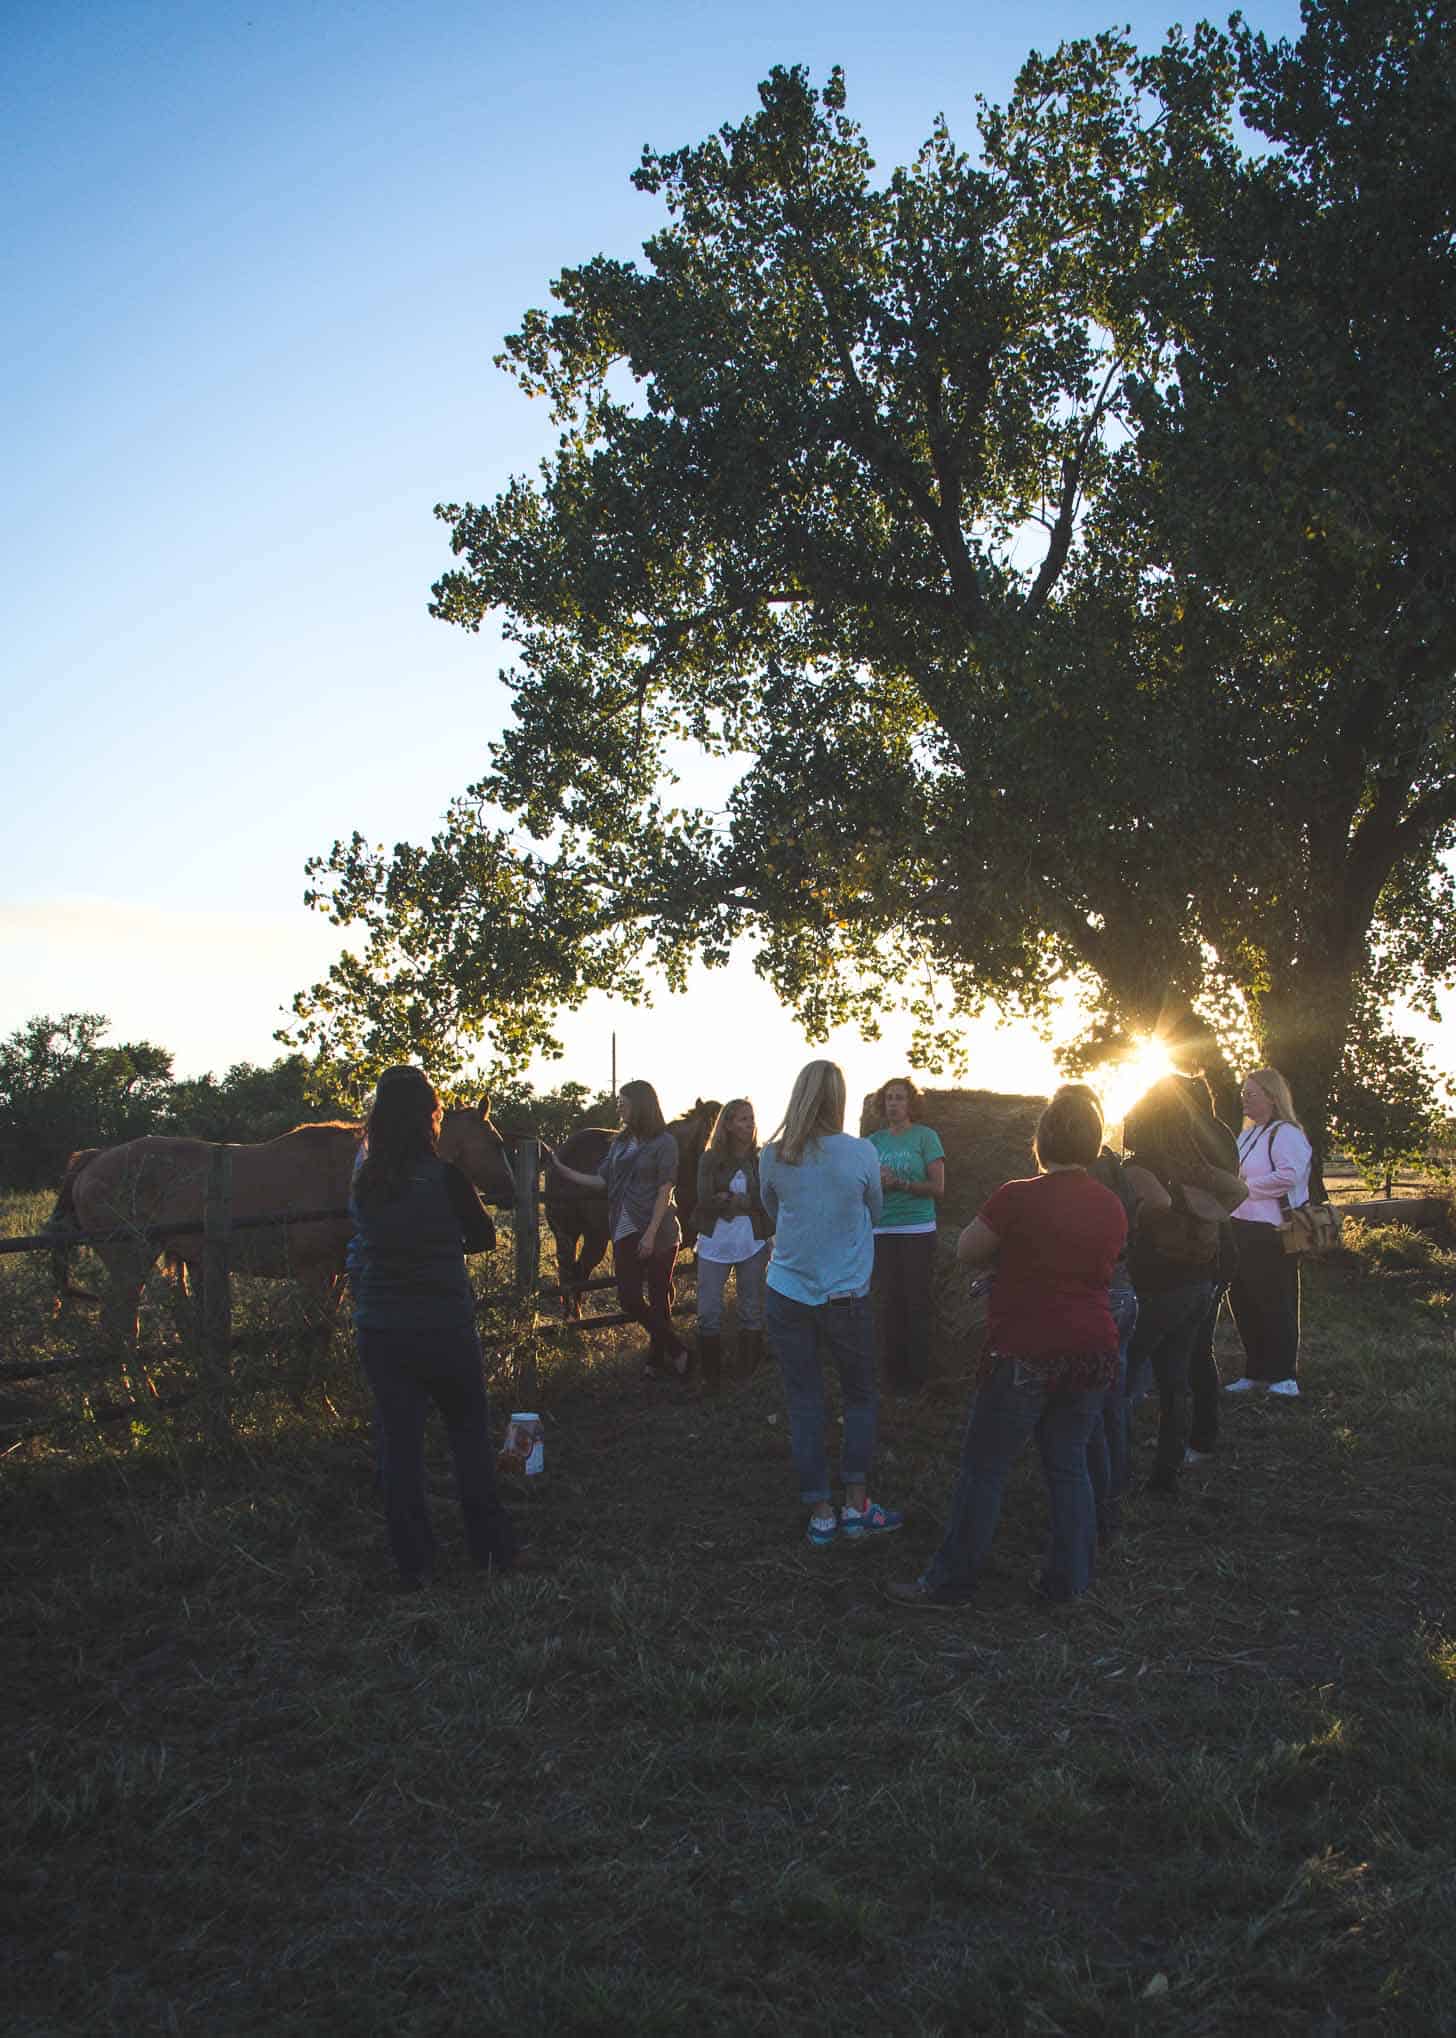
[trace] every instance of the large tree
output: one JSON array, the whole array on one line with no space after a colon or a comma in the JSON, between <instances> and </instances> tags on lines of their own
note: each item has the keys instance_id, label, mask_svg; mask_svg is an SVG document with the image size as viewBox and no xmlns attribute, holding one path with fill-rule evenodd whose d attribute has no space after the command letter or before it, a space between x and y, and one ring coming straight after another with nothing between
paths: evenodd
<instances>
[{"instance_id":1,"label":"large tree","mask_svg":"<svg viewBox=\"0 0 1456 2038\"><path fill-rule=\"evenodd\" d=\"M32 1018L0 1044L0 1183L27 1190L58 1182L68 1156L79 1148L128 1140L152 1129L171 1089L172 1055L152 1042L106 1043L110 1022L104 1015L85 1012Z\"/></svg>"},{"instance_id":2,"label":"large tree","mask_svg":"<svg viewBox=\"0 0 1456 2038\"><path fill-rule=\"evenodd\" d=\"M1371 61L1314 12L1298 52L1199 33L1144 58L1110 34L1030 60L1004 113L982 107L976 162L940 123L916 162L878 184L837 75L818 93L801 72L775 71L756 115L695 148L644 156L636 181L668 211L640 266L598 259L557 279L555 314L531 313L502 359L561 429L556 455L489 505L444 507L459 565L436 586L435 613L472 629L496 611L517 647L514 721L434 842L385 854L355 837L314 866L315 899L367 931L367 947L298 1003L302 1036L376 1061L408 1049L446 1056L489 1022L509 1054L539 1043L554 1008L601 984L632 995L649 965L678 980L693 955L718 963L747 934L762 970L812 1029L849 1017L872 1029L887 992L909 997L932 1055L946 1020L991 996L1034 1011L1074 973L1101 986L1103 1035L1176 1012L1183 1030L1232 987L1321 1114L1341 1036L1337 996L1318 1056L1278 1022L1315 962L1288 904L1296 865L1313 913L1345 872L1309 863L1304 818L1282 830L1271 795L1327 707L1329 656L1361 631L1360 661L1390 648L1351 589L1341 623L1301 577L1318 474L1253 460L1286 393L1278 328L1295 288L1293 250L1313 222L1328 239L1368 187L1325 177L1319 126L1343 120L1335 78ZM1414 724L1375 711L1351 781L1346 839L1379 801L1394 750L1418 757L1363 923L1392 985L1445 961L1416 931L1448 825L1434 707ZM717 762L722 804L678 807L673 773L686 743ZM1237 54L1252 119L1282 146L1273 158L1241 163L1229 130ZM1320 960L1350 983L1363 962L1359 935ZM1433 9L1387 13L1385 44L1399 44ZM1252 360L1238 373L1239 293L1251 297ZM1427 336L1412 348L1427 411L1435 388ZM1391 502L1378 494L1364 509L1389 555ZM1245 405L1241 438L1220 408L1221 374ZM1428 44L1434 99L1450 105L1450 68ZM1318 312L1299 324L1296 351L1318 351ZM1379 73L1398 92L1419 67L1407 60ZM1378 463L1391 446L1379 432L1356 449ZM1428 228L1423 261L1450 257ZM1305 296L1324 282L1311 254Z\"/></svg>"},{"instance_id":3,"label":"large tree","mask_svg":"<svg viewBox=\"0 0 1456 2038\"><path fill-rule=\"evenodd\" d=\"M507 1054L536 1044L544 1013L600 984L633 994L646 964L677 980L693 955L721 962L739 936L755 937L758 965L812 1028L846 1016L872 1026L885 994L939 976L966 1007L993 993L1035 1007L1066 971L1060 937L1048 934L1033 834L1016 866L993 863L981 841L987 801L1026 793L1001 783L996 741L1008 716L1058 743L1060 711L1032 663L1089 503L1106 481L1131 379L1159 373L1168 340L1154 311L1189 252L1173 186L1180 159L1228 159L1228 52L1206 33L1145 60L1110 34L1031 61L1006 112L981 109L981 161L973 164L941 123L916 161L880 185L837 73L821 93L798 71L776 71L761 89L761 111L698 147L645 156L635 179L668 213L641 266L599 259L556 280L557 314L531 313L501 359L528 394L549 400L561 441L536 482L516 479L493 505L442 508L461 565L436 587L435 613L474 630L494 610L518 648L514 722L434 843L382 852L355 836L314 867L316 901L369 938L299 1005L303 1034L376 1059L414 1047L442 1055L488 1020ZM713 811L672 804L682 744L718 762L728 788ZM1181 945L1181 904L1162 938Z\"/></svg>"},{"instance_id":4,"label":"large tree","mask_svg":"<svg viewBox=\"0 0 1456 2038\"><path fill-rule=\"evenodd\" d=\"M1182 192L1203 256L1179 278L1177 373L1136 396L1137 457L1100 509L1124 550L1131 534L1173 610L1190 681L1205 673L1205 712L1232 767L1227 839L1196 899L1196 928L1244 995L1264 1054L1293 1078L1319 1129L1331 1094L1370 1088L1374 1016L1401 995L1425 1006L1456 964L1456 907L1448 858L1456 840L1456 407L1456 11L1447 0L1306 0L1304 37L1295 49L1237 30L1246 117L1275 146L1241 167L1231 203L1202 179Z\"/></svg>"}]
</instances>

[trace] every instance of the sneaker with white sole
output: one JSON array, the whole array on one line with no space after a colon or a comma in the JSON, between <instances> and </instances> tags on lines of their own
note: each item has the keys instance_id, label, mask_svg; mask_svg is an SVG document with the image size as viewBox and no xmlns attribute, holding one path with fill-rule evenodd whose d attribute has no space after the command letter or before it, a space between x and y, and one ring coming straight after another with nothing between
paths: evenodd
<instances>
[{"instance_id":1,"label":"sneaker with white sole","mask_svg":"<svg viewBox=\"0 0 1456 2038\"><path fill-rule=\"evenodd\" d=\"M904 1518L902 1513L884 1508L881 1504L867 1499L862 1509L843 1507L840 1512L840 1527L847 1540L857 1541L892 1533L902 1528Z\"/></svg>"},{"instance_id":2,"label":"sneaker with white sole","mask_svg":"<svg viewBox=\"0 0 1456 2038\"><path fill-rule=\"evenodd\" d=\"M1260 1391L1264 1389L1267 1383L1249 1378L1245 1376L1228 1383L1223 1391L1228 1394L1238 1394L1254 1391Z\"/></svg>"},{"instance_id":3,"label":"sneaker with white sole","mask_svg":"<svg viewBox=\"0 0 1456 2038\"><path fill-rule=\"evenodd\" d=\"M1183 1463L1185 1467L1195 1467L1212 1462L1214 1453L1197 1450L1190 1446L1185 1449Z\"/></svg>"},{"instance_id":4,"label":"sneaker with white sole","mask_svg":"<svg viewBox=\"0 0 1456 2038\"><path fill-rule=\"evenodd\" d=\"M838 1525L833 1514L823 1517L811 1514L806 1528L806 1538L810 1545L817 1548L827 1547L835 1541Z\"/></svg>"},{"instance_id":5,"label":"sneaker with white sole","mask_svg":"<svg viewBox=\"0 0 1456 2038\"><path fill-rule=\"evenodd\" d=\"M1270 1394L1288 1398L1299 1397L1300 1390L1296 1379L1292 1377L1270 1383L1267 1390Z\"/></svg>"}]
</instances>

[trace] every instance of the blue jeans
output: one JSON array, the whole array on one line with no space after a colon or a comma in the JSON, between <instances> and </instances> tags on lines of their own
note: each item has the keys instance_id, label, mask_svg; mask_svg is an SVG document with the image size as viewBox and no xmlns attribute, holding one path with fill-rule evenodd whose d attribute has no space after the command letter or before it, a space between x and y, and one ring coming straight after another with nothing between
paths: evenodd
<instances>
[{"instance_id":1,"label":"blue jeans","mask_svg":"<svg viewBox=\"0 0 1456 2038\"><path fill-rule=\"evenodd\" d=\"M769 1286L765 1317L767 1343L783 1375L789 1414L792 1451L802 1502L811 1505L829 1500L830 1490L825 1441L826 1418L821 1347L826 1347L839 1373L843 1414L840 1475L846 1487L868 1483L876 1435L878 1393L875 1378L871 1305L868 1296L816 1306L792 1299Z\"/></svg>"},{"instance_id":2,"label":"blue jeans","mask_svg":"<svg viewBox=\"0 0 1456 2038\"><path fill-rule=\"evenodd\" d=\"M1138 1319L1138 1299L1129 1282L1112 1288L1108 1300L1119 1335L1118 1376L1112 1387L1106 1390L1088 1442L1088 1468L1095 1499L1099 1540L1107 1541L1120 1527L1121 1504L1129 1482L1129 1416L1126 1395L1129 1350Z\"/></svg>"},{"instance_id":3,"label":"blue jeans","mask_svg":"<svg viewBox=\"0 0 1456 2038\"><path fill-rule=\"evenodd\" d=\"M1209 1279L1140 1297L1138 1321L1129 1356L1129 1399L1134 1398L1135 1382L1145 1381L1150 1370L1157 1383L1160 1403L1159 1429L1153 1468L1147 1483L1154 1491L1171 1492L1176 1487L1189 1432L1190 1372L1195 1342L1205 1321L1216 1283Z\"/></svg>"},{"instance_id":4,"label":"blue jeans","mask_svg":"<svg viewBox=\"0 0 1456 2038\"><path fill-rule=\"evenodd\" d=\"M963 1440L947 1533L924 1573L927 1585L970 1591L988 1555L999 1518L1005 1481L1011 1466L1033 1432L1037 1435L1050 1502L1051 1536L1041 1588L1052 1598L1070 1598L1088 1590L1095 1566L1096 1518L1092 1486L1088 1474L1088 1439L1104 1398L1104 1390L1049 1389L1041 1377L1010 1359L1001 1359L972 1405Z\"/></svg>"}]
</instances>

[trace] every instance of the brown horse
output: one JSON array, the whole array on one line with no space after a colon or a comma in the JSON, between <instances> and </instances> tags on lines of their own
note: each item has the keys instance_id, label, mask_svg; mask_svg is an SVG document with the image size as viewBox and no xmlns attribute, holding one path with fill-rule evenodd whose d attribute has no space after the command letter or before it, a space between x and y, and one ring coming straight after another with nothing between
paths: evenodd
<instances>
[{"instance_id":1,"label":"brown horse","mask_svg":"<svg viewBox=\"0 0 1456 2038\"><path fill-rule=\"evenodd\" d=\"M582 1188L559 1177L548 1165L544 1203L547 1220L555 1241L563 1320L580 1320L582 1292L605 1255L609 1241L606 1194ZM691 1248L698 1165L721 1107L716 1101L697 1099L689 1112L667 1125L678 1145L676 1201L685 1243ZM586 1127L573 1132L556 1150L566 1164L586 1173L600 1173L608 1147L617 1135L615 1128Z\"/></svg>"},{"instance_id":2,"label":"brown horse","mask_svg":"<svg viewBox=\"0 0 1456 2038\"><path fill-rule=\"evenodd\" d=\"M230 1266L237 1273L297 1281L312 1294L325 1326L331 1326L341 1292L345 1252L353 1230L346 1209L363 1127L357 1123L308 1124L260 1145L231 1145L233 1219L336 1210L339 1216L234 1232L230 1244ZM147 1136L115 1147L83 1151L69 1162L48 1228L59 1231L137 1231L180 1224L200 1225L213 1145L181 1137ZM108 1276L102 1303L105 1334L118 1345L135 1345L141 1291L149 1271L163 1252L185 1288L187 1270L199 1270L205 1241L199 1228L156 1242L140 1234L95 1248ZM485 1099L478 1109L453 1109L444 1114L438 1148L440 1157L461 1167L488 1201L510 1202L513 1192L511 1168ZM66 1281L67 1248L61 1243L53 1257L59 1295L78 1293Z\"/></svg>"}]
</instances>

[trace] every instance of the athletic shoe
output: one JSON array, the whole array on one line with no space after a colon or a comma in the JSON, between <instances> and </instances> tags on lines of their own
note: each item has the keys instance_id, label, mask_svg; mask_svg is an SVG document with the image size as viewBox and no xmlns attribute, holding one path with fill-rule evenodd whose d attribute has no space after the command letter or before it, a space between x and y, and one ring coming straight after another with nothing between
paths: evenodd
<instances>
[{"instance_id":1,"label":"athletic shoe","mask_svg":"<svg viewBox=\"0 0 1456 2038\"><path fill-rule=\"evenodd\" d=\"M1268 1387L1268 1393L1289 1398L1299 1397L1300 1390L1296 1379L1291 1377L1283 1380L1270 1383Z\"/></svg>"},{"instance_id":2,"label":"athletic shoe","mask_svg":"<svg viewBox=\"0 0 1456 2038\"><path fill-rule=\"evenodd\" d=\"M823 1517L811 1514L806 1531L807 1541L814 1547L823 1548L832 1544L836 1536L838 1524L833 1516Z\"/></svg>"},{"instance_id":3,"label":"athletic shoe","mask_svg":"<svg viewBox=\"0 0 1456 2038\"><path fill-rule=\"evenodd\" d=\"M1246 1377L1242 1377L1227 1384L1223 1391L1229 1394L1239 1394L1251 1391L1261 1391L1266 1387L1267 1383Z\"/></svg>"},{"instance_id":4,"label":"athletic shoe","mask_svg":"<svg viewBox=\"0 0 1456 2038\"><path fill-rule=\"evenodd\" d=\"M857 1541L898 1531L903 1525L904 1516L901 1512L888 1510L879 1504L867 1499L862 1509L842 1508L840 1512L840 1526L847 1539Z\"/></svg>"},{"instance_id":5,"label":"athletic shoe","mask_svg":"<svg viewBox=\"0 0 1456 2038\"><path fill-rule=\"evenodd\" d=\"M934 1612L962 1610L973 1604L973 1587L948 1585L932 1586L923 1577L909 1581L888 1583L885 1588L886 1595L892 1603L902 1608Z\"/></svg>"},{"instance_id":6,"label":"athletic shoe","mask_svg":"<svg viewBox=\"0 0 1456 2038\"><path fill-rule=\"evenodd\" d=\"M1200 1451L1190 1446L1185 1449L1183 1463L1185 1467L1194 1467L1212 1462L1214 1454L1210 1452Z\"/></svg>"}]
</instances>

